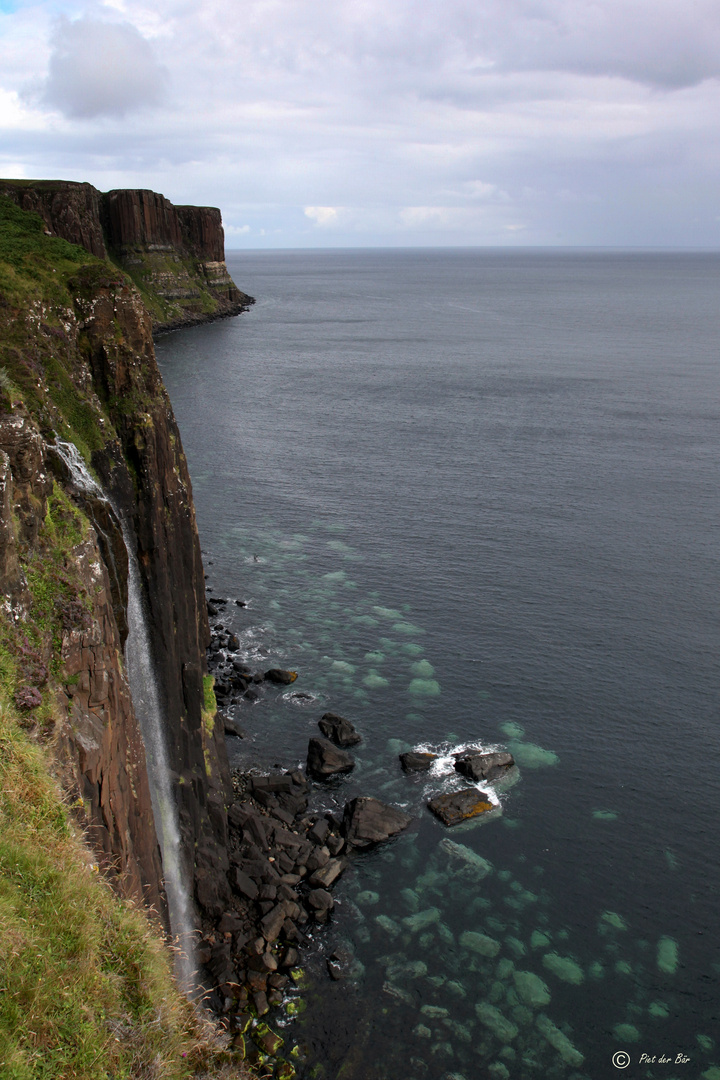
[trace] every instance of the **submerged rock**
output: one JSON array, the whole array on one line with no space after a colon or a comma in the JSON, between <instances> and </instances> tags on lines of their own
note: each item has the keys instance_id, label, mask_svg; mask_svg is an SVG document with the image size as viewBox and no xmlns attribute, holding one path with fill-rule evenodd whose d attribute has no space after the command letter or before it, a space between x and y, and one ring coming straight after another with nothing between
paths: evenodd
<instances>
[{"instance_id":1,"label":"submerged rock","mask_svg":"<svg viewBox=\"0 0 720 1080\"><path fill-rule=\"evenodd\" d=\"M574 985L580 985L584 980L584 973L582 969L575 961L570 958L561 956L554 951L543 956L543 965L550 971L563 981L567 982Z\"/></svg>"},{"instance_id":2,"label":"submerged rock","mask_svg":"<svg viewBox=\"0 0 720 1080\"><path fill-rule=\"evenodd\" d=\"M496 753L464 754L456 757L454 769L465 777L475 781L488 780L494 780L504 775L515 763L511 754L507 752L494 752Z\"/></svg>"},{"instance_id":3,"label":"submerged rock","mask_svg":"<svg viewBox=\"0 0 720 1080\"><path fill-rule=\"evenodd\" d=\"M411 817L398 809L387 805L372 797L358 797L346 804L343 815L342 830L349 845L357 847L366 847L372 844L384 841L405 829L411 822Z\"/></svg>"},{"instance_id":4,"label":"submerged rock","mask_svg":"<svg viewBox=\"0 0 720 1080\"><path fill-rule=\"evenodd\" d=\"M576 1049L564 1033L557 1028L547 1016L542 1014L537 1017L536 1024L540 1032L547 1041L560 1055L567 1064L576 1068L581 1066L584 1060L584 1055Z\"/></svg>"},{"instance_id":5,"label":"submerged rock","mask_svg":"<svg viewBox=\"0 0 720 1080\"><path fill-rule=\"evenodd\" d=\"M351 771L355 763L351 755L345 751L333 745L329 740L322 738L311 738L308 745L307 772L319 779L337 774Z\"/></svg>"},{"instance_id":6,"label":"submerged rock","mask_svg":"<svg viewBox=\"0 0 720 1080\"><path fill-rule=\"evenodd\" d=\"M659 970L666 974L674 974L677 968L678 962L678 946L675 940L667 936L664 936L659 939L657 950L657 965Z\"/></svg>"},{"instance_id":7,"label":"submerged rock","mask_svg":"<svg viewBox=\"0 0 720 1080\"><path fill-rule=\"evenodd\" d=\"M347 747L359 744L363 740L352 723L348 720L338 715L329 712L324 714L318 723L319 728L324 736L340 747Z\"/></svg>"},{"instance_id":8,"label":"submerged rock","mask_svg":"<svg viewBox=\"0 0 720 1080\"><path fill-rule=\"evenodd\" d=\"M465 931L460 936L459 942L461 947L483 956L491 958L497 955L500 949L500 943L494 939L481 933L473 931Z\"/></svg>"},{"instance_id":9,"label":"submerged rock","mask_svg":"<svg viewBox=\"0 0 720 1080\"><path fill-rule=\"evenodd\" d=\"M515 986L519 997L525 1004L535 1008L543 1007L550 1002L551 996L548 986L538 975L528 971L515 971L513 975Z\"/></svg>"},{"instance_id":10,"label":"submerged rock","mask_svg":"<svg viewBox=\"0 0 720 1080\"><path fill-rule=\"evenodd\" d=\"M399 754L399 758L402 769L405 773L411 773L429 770L433 762L437 759L438 755L428 752L422 752L412 751Z\"/></svg>"},{"instance_id":11,"label":"submerged rock","mask_svg":"<svg viewBox=\"0 0 720 1080\"><path fill-rule=\"evenodd\" d=\"M403 918L402 923L412 934L426 929L430 926L440 921L441 913L437 907L432 907L416 914Z\"/></svg>"},{"instance_id":12,"label":"submerged rock","mask_svg":"<svg viewBox=\"0 0 720 1080\"><path fill-rule=\"evenodd\" d=\"M458 863L466 876L470 876L477 880L481 880L490 874L493 868L491 863L468 847L453 841L445 837L440 843L439 847L449 856Z\"/></svg>"},{"instance_id":13,"label":"submerged rock","mask_svg":"<svg viewBox=\"0 0 720 1080\"><path fill-rule=\"evenodd\" d=\"M460 791L439 796L427 802L429 809L447 826L455 825L487 812L494 808L489 796L476 788L469 788Z\"/></svg>"},{"instance_id":14,"label":"submerged rock","mask_svg":"<svg viewBox=\"0 0 720 1080\"><path fill-rule=\"evenodd\" d=\"M483 1025L487 1027L504 1043L509 1043L518 1036L518 1028L504 1016L502 1012L489 1003L484 1001L476 1004L475 1009L478 1018Z\"/></svg>"}]
</instances>

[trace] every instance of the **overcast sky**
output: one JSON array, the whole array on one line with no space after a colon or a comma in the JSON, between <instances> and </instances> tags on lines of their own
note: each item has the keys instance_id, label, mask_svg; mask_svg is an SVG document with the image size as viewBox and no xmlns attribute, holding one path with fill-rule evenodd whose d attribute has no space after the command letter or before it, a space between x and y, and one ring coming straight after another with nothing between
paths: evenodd
<instances>
[{"instance_id":1,"label":"overcast sky","mask_svg":"<svg viewBox=\"0 0 720 1080\"><path fill-rule=\"evenodd\" d=\"M195 0L86 0L0 0L0 176L85 179L102 189L147 186L176 202L218 205L224 214L227 247L401 245L615 245L719 248L720 239L720 0Z\"/></svg>"}]
</instances>

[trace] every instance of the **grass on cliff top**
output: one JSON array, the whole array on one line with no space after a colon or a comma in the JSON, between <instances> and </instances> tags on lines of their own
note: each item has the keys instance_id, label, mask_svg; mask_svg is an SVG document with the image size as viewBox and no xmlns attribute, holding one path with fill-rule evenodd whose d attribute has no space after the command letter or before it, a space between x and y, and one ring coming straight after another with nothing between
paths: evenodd
<instances>
[{"instance_id":1,"label":"grass on cliff top","mask_svg":"<svg viewBox=\"0 0 720 1080\"><path fill-rule=\"evenodd\" d=\"M7 196L0 193L0 292L10 299L23 299L29 290L43 295L48 299L61 298L66 275L77 270L80 265L94 261L87 251L58 238L46 236L44 223L39 215L22 210Z\"/></svg>"},{"instance_id":2,"label":"grass on cliff top","mask_svg":"<svg viewBox=\"0 0 720 1080\"><path fill-rule=\"evenodd\" d=\"M76 837L42 751L19 726L10 706L0 702L0 1077L4 1080L119 1080L184 1080L199 1074L216 1077L224 1074L217 1050L172 980L167 952L143 915L118 899L100 877L84 845Z\"/></svg>"}]
</instances>

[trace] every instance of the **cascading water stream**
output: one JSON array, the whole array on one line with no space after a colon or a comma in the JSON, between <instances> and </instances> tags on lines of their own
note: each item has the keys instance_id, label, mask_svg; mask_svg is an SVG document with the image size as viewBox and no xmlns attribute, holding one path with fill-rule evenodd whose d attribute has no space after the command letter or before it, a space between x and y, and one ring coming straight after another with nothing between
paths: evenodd
<instances>
[{"instance_id":1,"label":"cascading water stream","mask_svg":"<svg viewBox=\"0 0 720 1080\"><path fill-rule=\"evenodd\" d=\"M161 852L171 930L175 946L175 974L181 989L189 995L197 988L197 968L194 958L194 924L191 900L185 882L181 852L181 841L176 807L173 795L164 730L164 721L150 644L148 621L144 603L139 568L130 530L122 514L115 508L91 475L75 445L56 439L55 448L69 470L73 482L78 490L110 505L120 523L128 557L128 635L125 648L125 656L132 699L144 743L154 820Z\"/></svg>"}]
</instances>

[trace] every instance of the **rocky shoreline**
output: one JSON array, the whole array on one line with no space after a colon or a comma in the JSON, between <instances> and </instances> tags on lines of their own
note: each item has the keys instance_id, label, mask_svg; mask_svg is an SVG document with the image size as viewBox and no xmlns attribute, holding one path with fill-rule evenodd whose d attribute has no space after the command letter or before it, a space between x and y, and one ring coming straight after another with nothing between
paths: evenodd
<instances>
[{"instance_id":1,"label":"rocky shoreline","mask_svg":"<svg viewBox=\"0 0 720 1080\"><path fill-rule=\"evenodd\" d=\"M196 953L207 1006L221 1019L236 1053L251 1064L274 1069L272 1075L287 1080L295 1075L294 1059L279 1034L271 1029L266 1019L271 1009L286 1006L290 1014L300 1006L288 994L302 982L301 952L310 945L312 932L328 923L335 904L331 891L352 860L353 854L390 839L411 824L410 816L371 797L354 798L345 805L342 816L312 813L309 808L313 788L321 790L324 777L353 768L354 761L343 747L362 741L350 721L328 712L318 722L323 737L309 740L308 775L297 768L261 776L236 770L232 775L233 801L228 810L228 878L231 894L211 893L217 879L209 873L202 906L215 917L205 919ZM224 715L221 708L239 700L256 701L262 683L288 685L295 681L296 673L276 668L256 673L238 656L239 642L219 614L231 601L211 597L207 600L212 632L207 665L214 674L220 721L228 734L243 737L244 733L236 721ZM329 978L340 980L351 974L352 957L332 951L325 959Z\"/></svg>"},{"instance_id":2,"label":"rocky shoreline","mask_svg":"<svg viewBox=\"0 0 720 1080\"><path fill-rule=\"evenodd\" d=\"M215 919L206 919L197 952L208 1005L224 1024L235 1051L253 1065L261 1064L282 1080L294 1077L297 1049L290 1050L266 1021L272 1009L285 1007L286 1015L303 1009L296 994L303 978L301 959L303 949L319 947L313 932L329 923L335 904L332 890L352 861L354 854L383 843L409 827L412 817L367 795L347 801L342 814L311 812L312 791L322 792L327 778L347 772L355 766L348 748L360 744L362 736L348 719L327 711L318 720L319 735L309 740L306 772L296 768L260 775L236 770L233 774L233 801L228 811L228 877L231 895L203 896L204 910L215 913ZM257 672L240 656L240 642L228 624L233 606L244 607L246 602L208 595L211 638L207 657L221 720L227 735L244 738L242 726L222 710L243 701L255 702L262 693L262 684L292 685L298 673L278 668ZM430 798L427 806L447 827L495 808L493 800L476 786ZM455 772L471 780L493 783L515 767L510 753L462 753L455 755ZM405 773L426 772L438 756L427 751L399 754L399 764ZM332 952L324 958L329 977L337 981L352 975L353 956Z\"/></svg>"}]
</instances>

